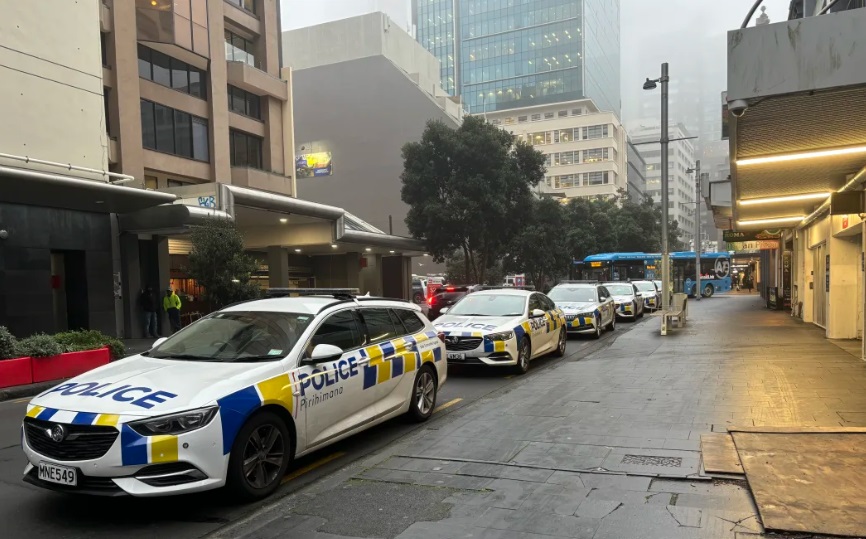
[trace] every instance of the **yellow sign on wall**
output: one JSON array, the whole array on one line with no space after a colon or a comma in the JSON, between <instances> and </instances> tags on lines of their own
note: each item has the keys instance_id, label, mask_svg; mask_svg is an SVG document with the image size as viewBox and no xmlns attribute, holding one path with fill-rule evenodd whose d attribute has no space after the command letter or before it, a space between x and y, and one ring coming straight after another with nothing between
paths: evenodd
<instances>
[{"instance_id":1,"label":"yellow sign on wall","mask_svg":"<svg viewBox=\"0 0 866 539\"><path fill-rule=\"evenodd\" d=\"M333 174L332 160L332 156L331 152L315 152L317 153L302 154L297 156L296 163L296 178L305 178L319 176L329 176Z\"/></svg>"}]
</instances>

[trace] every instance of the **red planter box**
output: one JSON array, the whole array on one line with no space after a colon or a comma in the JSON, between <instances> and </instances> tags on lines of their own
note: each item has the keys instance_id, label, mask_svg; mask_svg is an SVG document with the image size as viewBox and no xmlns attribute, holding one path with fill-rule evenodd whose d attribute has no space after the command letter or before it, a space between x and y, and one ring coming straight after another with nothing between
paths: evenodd
<instances>
[{"instance_id":1,"label":"red planter box","mask_svg":"<svg viewBox=\"0 0 866 539\"><path fill-rule=\"evenodd\" d=\"M0 360L0 388L32 384L31 357L24 357L22 358Z\"/></svg>"},{"instance_id":2,"label":"red planter box","mask_svg":"<svg viewBox=\"0 0 866 539\"><path fill-rule=\"evenodd\" d=\"M64 353L57 356L32 358L32 382L35 383L70 378L109 363L110 359L110 350L106 347L96 350Z\"/></svg>"}]
</instances>

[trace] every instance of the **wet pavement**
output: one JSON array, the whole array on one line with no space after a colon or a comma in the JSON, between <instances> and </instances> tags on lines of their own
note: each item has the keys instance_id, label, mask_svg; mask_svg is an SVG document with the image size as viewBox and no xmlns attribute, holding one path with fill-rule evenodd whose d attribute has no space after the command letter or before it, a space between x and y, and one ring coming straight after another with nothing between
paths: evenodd
<instances>
[{"instance_id":1,"label":"wet pavement","mask_svg":"<svg viewBox=\"0 0 866 539\"><path fill-rule=\"evenodd\" d=\"M586 537L596 539L703 537L747 538L761 535L763 528L745 482L715 481L700 475L700 435L736 427L772 426L825 427L866 425L866 362L824 338L823 331L778 311L768 311L759 296L722 295L690 303L688 325L661 338L659 318L651 318L620 334L610 345L583 357L575 356L519 383L506 386L475 403L438 418L384 450L262 510L240 524L229 526L214 536L258 538L290 536L297 538L367 537L434 538L459 537L494 538ZM355 505L344 502L348 491L366 503ZM429 504L416 504L422 490ZM343 509L337 514L327 508L336 505Z\"/></svg>"}]
</instances>

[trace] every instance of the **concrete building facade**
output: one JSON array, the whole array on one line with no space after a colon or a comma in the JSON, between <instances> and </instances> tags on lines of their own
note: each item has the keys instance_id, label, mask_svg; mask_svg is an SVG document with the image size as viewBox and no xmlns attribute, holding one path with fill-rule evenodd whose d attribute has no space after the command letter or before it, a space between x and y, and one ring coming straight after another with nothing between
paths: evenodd
<instances>
[{"instance_id":1,"label":"concrete building facade","mask_svg":"<svg viewBox=\"0 0 866 539\"><path fill-rule=\"evenodd\" d=\"M670 220L677 220L681 233L680 240L686 245L693 241L696 229L695 225L696 191L694 174L686 171L695 164L695 150L691 140L682 140L691 135L682 124L669 126L669 137L676 140L670 143L668 153L668 199ZM631 129L629 134L633 143L637 144L641 155L646 163L646 194L652 197L655 202L661 204L661 155L660 146L652 143L660 141L661 134L658 124Z\"/></svg>"},{"instance_id":2,"label":"concrete building facade","mask_svg":"<svg viewBox=\"0 0 866 539\"><path fill-rule=\"evenodd\" d=\"M383 13L373 13L283 33L284 59L293 69L294 120L297 155L326 155L332 166L330 170L306 175L300 169L297 181L299 196L313 201L349 208L368 223L384 231L403 236L410 234L404 220L409 208L401 201L402 146L407 142L419 140L428 121L437 120L456 128L462 120L461 106L439 86L439 61Z\"/></svg>"},{"instance_id":3,"label":"concrete building facade","mask_svg":"<svg viewBox=\"0 0 866 539\"><path fill-rule=\"evenodd\" d=\"M290 70L281 68L278 0L101 1L65 3L26 3L2 0L0 4L0 72L7 83L0 86L0 115L16 128L0 132L0 323L19 335L83 328L131 338L143 336L139 291L149 284L156 292L171 287L184 297L185 323L206 312L201 288L184 270L190 246L186 233L209 218L233 219L244 234L246 249L261 262L255 277L262 287L341 286L393 297L411 297L410 257L423 254L422 242L390 235L340 208L296 199ZM160 330L167 333L167 321L162 318Z\"/></svg>"},{"instance_id":4,"label":"concrete building facade","mask_svg":"<svg viewBox=\"0 0 866 539\"><path fill-rule=\"evenodd\" d=\"M590 98L603 110L620 115L620 1L614 0L412 0L412 14L418 41L441 61L441 85L449 94L462 96L467 112L472 114Z\"/></svg>"},{"instance_id":5,"label":"concrete building facade","mask_svg":"<svg viewBox=\"0 0 866 539\"><path fill-rule=\"evenodd\" d=\"M561 198L564 202L573 197L617 197L619 190L627 190L627 140L625 132L614 113L599 110L590 99L486 113L487 120L533 145L547 156L547 174L545 180L538 188L540 192Z\"/></svg>"}]
</instances>

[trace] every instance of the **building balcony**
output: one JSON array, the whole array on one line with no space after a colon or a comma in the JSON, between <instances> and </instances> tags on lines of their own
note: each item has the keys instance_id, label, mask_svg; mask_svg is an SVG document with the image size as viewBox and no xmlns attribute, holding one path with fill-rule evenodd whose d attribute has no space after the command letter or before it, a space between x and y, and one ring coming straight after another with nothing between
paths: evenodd
<instances>
[{"instance_id":1,"label":"building balcony","mask_svg":"<svg viewBox=\"0 0 866 539\"><path fill-rule=\"evenodd\" d=\"M269 96L284 101L288 101L288 86L286 81L273 76L258 68L245 62L237 61L227 61L227 75L228 83L242 89L259 96Z\"/></svg>"},{"instance_id":2,"label":"building balcony","mask_svg":"<svg viewBox=\"0 0 866 539\"><path fill-rule=\"evenodd\" d=\"M246 187L290 196L294 196L292 189L292 178L281 174L248 167L233 167L231 169L231 174L232 184L241 187Z\"/></svg>"},{"instance_id":3,"label":"building balcony","mask_svg":"<svg viewBox=\"0 0 866 539\"><path fill-rule=\"evenodd\" d=\"M150 44L162 44L164 47L154 47L170 55L199 67L199 63L188 59L190 55L196 55L202 58L210 58L207 13L207 4L201 0L136 0L136 10L137 40Z\"/></svg>"},{"instance_id":4,"label":"building balcony","mask_svg":"<svg viewBox=\"0 0 866 539\"><path fill-rule=\"evenodd\" d=\"M256 35L262 35L263 27L261 20L253 13L236 5L235 2L224 0L224 13L225 19L233 25L245 30Z\"/></svg>"}]
</instances>

